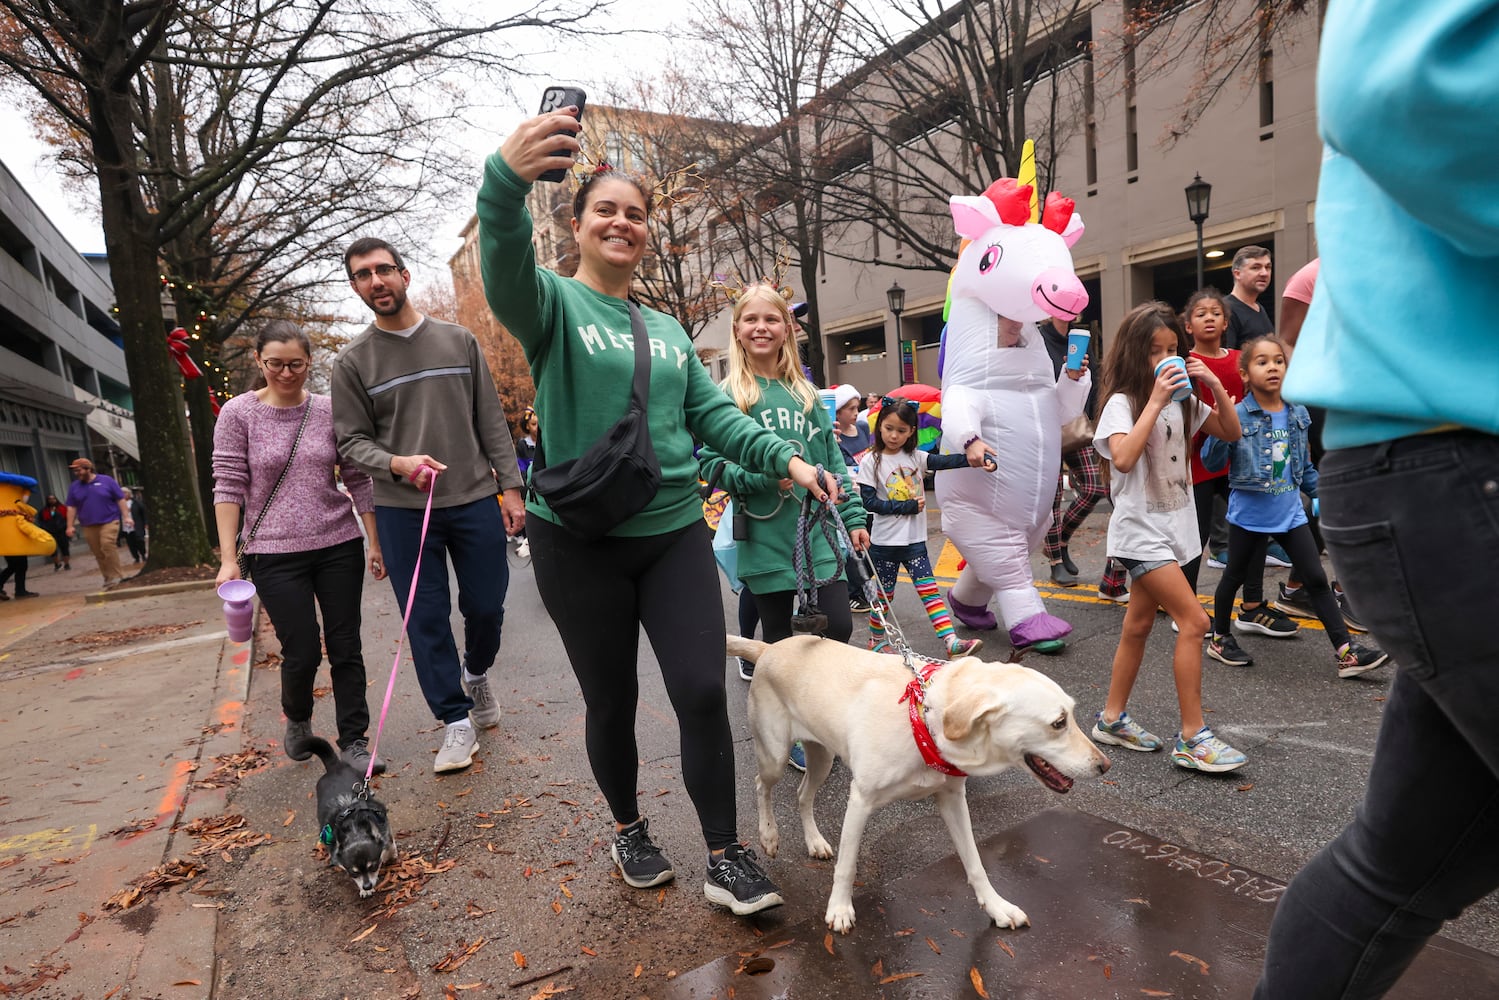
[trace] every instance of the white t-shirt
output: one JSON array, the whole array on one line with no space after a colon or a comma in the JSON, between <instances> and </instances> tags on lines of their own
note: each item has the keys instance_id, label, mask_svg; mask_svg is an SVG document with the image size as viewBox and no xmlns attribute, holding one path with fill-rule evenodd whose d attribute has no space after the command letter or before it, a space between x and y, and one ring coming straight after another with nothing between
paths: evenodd
<instances>
[{"instance_id":1,"label":"white t-shirt","mask_svg":"<svg viewBox=\"0 0 1499 1000\"><path fill-rule=\"evenodd\" d=\"M1151 431L1144 453L1128 474L1111 468L1110 489L1113 511L1108 527L1107 555L1146 561L1172 560L1184 564L1200 553L1187 445L1212 410L1193 395L1190 400L1193 426L1184 431L1181 407L1175 403L1165 406ZM1107 400L1097 424L1094 445L1101 456L1112 461L1108 439L1115 434L1130 432L1136 420L1128 397L1117 392Z\"/></svg>"},{"instance_id":2,"label":"white t-shirt","mask_svg":"<svg viewBox=\"0 0 1499 1000\"><path fill-rule=\"evenodd\" d=\"M871 449L860 462L855 480L856 485L873 487L878 498L882 500L903 501L916 500L924 497L924 479L927 469L927 453L918 449L911 453L879 454ZM871 543L877 545L904 546L927 540L927 528L925 514L891 515L872 513Z\"/></svg>"}]
</instances>

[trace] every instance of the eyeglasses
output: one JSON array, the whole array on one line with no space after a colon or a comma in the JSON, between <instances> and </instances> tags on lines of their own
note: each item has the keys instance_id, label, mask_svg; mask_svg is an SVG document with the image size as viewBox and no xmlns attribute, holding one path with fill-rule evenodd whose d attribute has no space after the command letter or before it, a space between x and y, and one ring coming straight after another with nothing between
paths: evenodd
<instances>
[{"instance_id":1,"label":"eyeglasses","mask_svg":"<svg viewBox=\"0 0 1499 1000\"><path fill-rule=\"evenodd\" d=\"M358 284L368 283L375 274L383 279L387 279L398 273L401 269L393 264L381 264L371 269L365 268L352 273L351 277Z\"/></svg>"},{"instance_id":2,"label":"eyeglasses","mask_svg":"<svg viewBox=\"0 0 1499 1000\"><path fill-rule=\"evenodd\" d=\"M298 359L284 362L281 358L262 359L261 363L270 373L279 373L286 370L294 374L300 374L308 369L309 361Z\"/></svg>"}]
</instances>

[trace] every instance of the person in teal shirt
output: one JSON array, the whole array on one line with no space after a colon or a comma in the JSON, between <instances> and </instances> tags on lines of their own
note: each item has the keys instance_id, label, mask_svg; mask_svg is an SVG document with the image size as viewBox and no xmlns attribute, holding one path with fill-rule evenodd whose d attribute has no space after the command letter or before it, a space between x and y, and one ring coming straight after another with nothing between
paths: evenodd
<instances>
[{"instance_id":1,"label":"person in teal shirt","mask_svg":"<svg viewBox=\"0 0 1499 1000\"><path fill-rule=\"evenodd\" d=\"M1319 126L1326 146L1315 210L1321 265L1316 292L1284 384L1286 398L1327 409L1319 490L1323 537L1353 607L1397 666L1385 702L1365 797L1350 824L1298 873L1277 905L1257 999L1378 998L1390 990L1442 924L1499 887L1499 633L1489 626L1499 585L1499 330L1488 306L1499 275L1499 0L1332 0L1325 15L1317 80Z\"/></svg>"},{"instance_id":2,"label":"person in teal shirt","mask_svg":"<svg viewBox=\"0 0 1499 1000\"><path fill-rule=\"evenodd\" d=\"M589 762L616 822L611 854L626 883L637 888L655 887L676 877L638 810L637 647L642 625L650 640L680 727L683 781L697 811L708 853L704 891L709 900L743 916L783 903L782 895L737 836L733 744L726 708L724 615L717 571L701 509L693 438L699 438L758 473L786 477L823 498L831 487L780 438L746 418L714 385L681 325L667 314L641 306L650 351L648 427L663 479L649 504L597 542L569 534L538 495L527 500L528 534L537 589L559 633L583 694ZM648 244L651 197L645 184L609 170L586 177L574 197L572 226L581 257L576 277L566 278L536 265L526 194L543 171L570 167L578 150L576 108L522 121L486 164L478 199L481 265L487 299L495 315L522 346L534 379L544 461L556 464L579 456L626 412L636 362L627 298Z\"/></svg>"}]
</instances>

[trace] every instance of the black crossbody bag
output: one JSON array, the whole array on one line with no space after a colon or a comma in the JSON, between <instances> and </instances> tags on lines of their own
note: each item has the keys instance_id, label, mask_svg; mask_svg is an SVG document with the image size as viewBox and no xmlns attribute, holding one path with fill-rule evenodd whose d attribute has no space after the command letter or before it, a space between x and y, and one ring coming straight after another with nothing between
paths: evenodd
<instances>
[{"instance_id":1,"label":"black crossbody bag","mask_svg":"<svg viewBox=\"0 0 1499 1000\"><path fill-rule=\"evenodd\" d=\"M544 501L566 530L586 541L596 541L646 507L655 496L661 483L661 469L650 437L647 414L649 396L650 350L643 318L635 302L628 301L636 359L629 406L624 416L577 458L548 467L544 457L545 419L538 440L529 479L529 490Z\"/></svg>"}]
</instances>

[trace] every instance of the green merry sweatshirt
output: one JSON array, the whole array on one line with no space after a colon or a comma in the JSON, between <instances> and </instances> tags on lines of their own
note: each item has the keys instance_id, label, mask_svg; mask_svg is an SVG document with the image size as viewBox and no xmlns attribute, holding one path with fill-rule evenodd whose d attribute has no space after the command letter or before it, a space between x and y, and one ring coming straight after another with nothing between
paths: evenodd
<instances>
[{"instance_id":1,"label":"green merry sweatshirt","mask_svg":"<svg viewBox=\"0 0 1499 1000\"><path fill-rule=\"evenodd\" d=\"M578 457L625 414L629 401L635 361L627 301L594 291L580 282L535 266L532 220L523 202L529 189L496 152L488 158L477 204L482 272L486 296L493 313L522 346L537 389L536 404L547 465ZM681 325L670 316L642 306L651 359L647 426L663 473L659 492L647 507L612 531L613 535L638 537L671 532L703 519L693 439L700 439L744 466L777 477L785 476L794 447L748 419L713 383ZM528 513L557 524L558 520L539 497L528 498Z\"/></svg>"},{"instance_id":2,"label":"green merry sweatshirt","mask_svg":"<svg viewBox=\"0 0 1499 1000\"><path fill-rule=\"evenodd\" d=\"M733 497L736 507L750 514L750 538L737 543L737 574L753 594L765 594L794 590L797 584L791 555L804 491L795 487L792 496L781 498L777 477L763 475L727 461L722 454L706 446L699 454L705 478L710 479L721 466L719 485ZM837 509L848 531L866 527L866 513L846 474L846 465L826 409L816 402L808 412L782 381L756 377L762 395L748 413L753 420L793 446L807 462L838 474L844 496ZM814 567L819 580L831 577L836 567L836 558L818 525L811 532Z\"/></svg>"}]
</instances>

